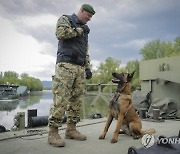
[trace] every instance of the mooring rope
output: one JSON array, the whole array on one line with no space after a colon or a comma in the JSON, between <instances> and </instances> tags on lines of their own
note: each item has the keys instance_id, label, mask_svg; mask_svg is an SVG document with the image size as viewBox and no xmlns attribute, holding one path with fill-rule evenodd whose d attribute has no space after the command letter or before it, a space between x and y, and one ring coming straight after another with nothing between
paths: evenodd
<instances>
[{"instance_id":1,"label":"mooring rope","mask_svg":"<svg viewBox=\"0 0 180 154\"><path fill-rule=\"evenodd\" d=\"M33 129L35 130L27 130L27 134L19 135L14 134L14 136L6 138L4 138L0 139L0 141L3 141L13 139L19 138L24 139L24 137L34 136L37 135L41 135L46 134L49 132L45 130L39 130ZM86 124L82 124L75 127L82 127L92 125L102 123L107 121L105 120L97 122L95 122ZM64 128L60 128L57 130L64 130L67 128L65 127ZM41 137L39 138L35 138L38 139L43 138L45 137ZM31 140L33 140L32 138Z\"/></svg>"}]
</instances>

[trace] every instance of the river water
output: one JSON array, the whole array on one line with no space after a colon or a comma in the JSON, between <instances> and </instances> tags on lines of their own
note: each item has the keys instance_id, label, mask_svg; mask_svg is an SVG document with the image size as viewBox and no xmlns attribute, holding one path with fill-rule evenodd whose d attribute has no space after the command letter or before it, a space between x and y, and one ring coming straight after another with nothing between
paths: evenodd
<instances>
[{"instance_id":1,"label":"river water","mask_svg":"<svg viewBox=\"0 0 180 154\"><path fill-rule=\"evenodd\" d=\"M27 112L28 110L37 109L37 116L47 116L49 113L50 106L52 103L53 95L51 91L49 90L44 90L46 91L34 92L30 93L28 96L20 98L18 101L8 102L0 102L0 125L3 125L5 128L10 130L14 124L14 116L19 112L25 112L25 126L27 126ZM92 105L90 102L96 97L94 96L86 96L82 108L81 114L81 118L89 118L92 113L101 113L102 116L106 116L107 114L108 106L109 105L101 100L96 101L99 103L97 103Z\"/></svg>"}]
</instances>

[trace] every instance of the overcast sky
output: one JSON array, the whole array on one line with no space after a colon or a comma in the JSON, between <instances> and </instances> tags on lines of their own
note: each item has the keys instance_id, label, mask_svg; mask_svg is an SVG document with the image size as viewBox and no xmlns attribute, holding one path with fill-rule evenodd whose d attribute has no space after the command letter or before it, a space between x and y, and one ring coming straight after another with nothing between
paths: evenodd
<instances>
[{"instance_id":1,"label":"overcast sky","mask_svg":"<svg viewBox=\"0 0 180 154\"><path fill-rule=\"evenodd\" d=\"M94 68L98 66L99 63L104 61L108 56L121 61L123 67L128 61L133 60L141 59L140 49L144 47L145 43L158 39L165 41L174 41L175 37L180 36L180 0L98 0L94 1L90 0L0 0L0 72L9 71L14 71L19 74L23 73L27 73L31 76L44 80L51 80L51 77L54 73L56 59L57 45L58 42L55 36L55 31L56 23L59 17L64 14L69 15L73 13L77 13L81 5L85 3L91 4L95 8L96 13L88 24L91 30L89 38L89 54Z\"/></svg>"}]
</instances>

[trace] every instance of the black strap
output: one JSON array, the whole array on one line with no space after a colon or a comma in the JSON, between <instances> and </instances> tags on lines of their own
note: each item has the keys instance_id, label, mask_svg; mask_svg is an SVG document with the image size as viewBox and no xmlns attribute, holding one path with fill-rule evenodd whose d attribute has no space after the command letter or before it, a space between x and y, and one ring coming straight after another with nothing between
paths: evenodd
<instances>
[{"instance_id":1,"label":"black strap","mask_svg":"<svg viewBox=\"0 0 180 154\"><path fill-rule=\"evenodd\" d=\"M62 16L66 16L70 22L72 27L77 28L78 26L74 20L73 20L71 15L64 15Z\"/></svg>"}]
</instances>

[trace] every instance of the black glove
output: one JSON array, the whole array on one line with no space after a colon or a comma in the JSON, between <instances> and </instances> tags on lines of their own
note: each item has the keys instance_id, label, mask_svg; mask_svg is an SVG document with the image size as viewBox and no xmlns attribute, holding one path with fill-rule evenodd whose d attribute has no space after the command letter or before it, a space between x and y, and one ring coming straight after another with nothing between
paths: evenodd
<instances>
[{"instance_id":1,"label":"black glove","mask_svg":"<svg viewBox=\"0 0 180 154\"><path fill-rule=\"evenodd\" d=\"M86 79L91 79L92 77L92 73L90 69L87 69L85 70L86 74Z\"/></svg>"},{"instance_id":2,"label":"black glove","mask_svg":"<svg viewBox=\"0 0 180 154\"><path fill-rule=\"evenodd\" d=\"M82 25L81 28L82 28L84 33L89 34L90 30L88 26L86 25Z\"/></svg>"}]
</instances>

